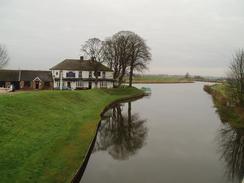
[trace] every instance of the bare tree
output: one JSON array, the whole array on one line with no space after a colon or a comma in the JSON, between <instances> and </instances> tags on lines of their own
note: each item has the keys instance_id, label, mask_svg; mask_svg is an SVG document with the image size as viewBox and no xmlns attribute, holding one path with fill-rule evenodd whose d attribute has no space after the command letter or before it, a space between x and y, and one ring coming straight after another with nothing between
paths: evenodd
<instances>
[{"instance_id":1,"label":"bare tree","mask_svg":"<svg viewBox=\"0 0 244 183\"><path fill-rule=\"evenodd\" d=\"M190 78L190 74L188 72L185 74L185 78L188 79Z\"/></svg>"},{"instance_id":2,"label":"bare tree","mask_svg":"<svg viewBox=\"0 0 244 183\"><path fill-rule=\"evenodd\" d=\"M131 55L131 46L132 48L131 40L132 36L131 36L133 33L129 31L120 31L113 36L112 39L115 45L116 51L116 55L118 62L118 78L117 78L119 86L122 84L122 83L128 67L130 63Z\"/></svg>"},{"instance_id":3,"label":"bare tree","mask_svg":"<svg viewBox=\"0 0 244 183\"><path fill-rule=\"evenodd\" d=\"M118 69L120 69L119 64L120 66L118 52L118 48L116 42L116 41L111 38L107 38L104 43L103 48L103 53L104 59L107 64L109 67L109 68L113 70L113 79L117 80L116 79L118 78L120 70Z\"/></svg>"},{"instance_id":4,"label":"bare tree","mask_svg":"<svg viewBox=\"0 0 244 183\"><path fill-rule=\"evenodd\" d=\"M6 65L9 60L9 55L8 57L7 49L5 48L6 47L0 44L0 68L1 68L5 65Z\"/></svg>"},{"instance_id":5,"label":"bare tree","mask_svg":"<svg viewBox=\"0 0 244 183\"><path fill-rule=\"evenodd\" d=\"M92 63L90 64L92 64L94 68L95 84L96 89L97 87L98 80L100 69L100 65L103 61L103 43L100 39L96 38L91 38L87 40L84 45L81 46L81 51L83 52L85 57L89 57L90 58Z\"/></svg>"},{"instance_id":6,"label":"bare tree","mask_svg":"<svg viewBox=\"0 0 244 183\"><path fill-rule=\"evenodd\" d=\"M132 85L133 75L134 71L140 71L140 72L147 68L147 65L148 63L151 59L151 55L149 47L148 47L143 39L138 35L132 32L130 34L130 45L131 43L130 50L129 69L129 84L130 88Z\"/></svg>"},{"instance_id":7,"label":"bare tree","mask_svg":"<svg viewBox=\"0 0 244 183\"><path fill-rule=\"evenodd\" d=\"M230 66L230 71L228 79L228 83L229 91L234 102L239 105L243 107L244 105L244 50L240 50L233 56L233 60Z\"/></svg>"},{"instance_id":8,"label":"bare tree","mask_svg":"<svg viewBox=\"0 0 244 183\"><path fill-rule=\"evenodd\" d=\"M81 49L85 56L88 56L94 59L96 62L101 63L106 62L109 67L114 71L113 75L113 79L118 80L118 86L120 86L123 82L124 77L127 72L129 72L130 78L130 87L132 84L132 78L134 71L142 71L147 68L147 64L151 59L151 55L150 50L143 39L139 36L133 32L129 31L121 31L103 41L97 38L92 38L85 42ZM95 64L95 69L96 85L97 87L97 83L99 68L99 64Z\"/></svg>"},{"instance_id":9,"label":"bare tree","mask_svg":"<svg viewBox=\"0 0 244 183\"><path fill-rule=\"evenodd\" d=\"M113 78L118 81L118 85L120 86L122 84L123 80L124 77L126 73L126 69L128 68L130 56L130 46L129 31L120 31L112 36L111 38L107 38L104 45L104 49L103 53L104 58L109 66L114 71Z\"/></svg>"},{"instance_id":10,"label":"bare tree","mask_svg":"<svg viewBox=\"0 0 244 183\"><path fill-rule=\"evenodd\" d=\"M136 70L137 71L141 71L146 68L146 65L149 60L151 60L151 55L149 51L149 49L142 38L133 32L129 31L120 31L112 36L112 38L109 38L105 40L104 52L104 59L110 67L114 72L114 79L118 81L118 85L120 86L122 84L124 77L127 72L129 72L130 76L130 81L132 81L133 72Z\"/></svg>"}]
</instances>

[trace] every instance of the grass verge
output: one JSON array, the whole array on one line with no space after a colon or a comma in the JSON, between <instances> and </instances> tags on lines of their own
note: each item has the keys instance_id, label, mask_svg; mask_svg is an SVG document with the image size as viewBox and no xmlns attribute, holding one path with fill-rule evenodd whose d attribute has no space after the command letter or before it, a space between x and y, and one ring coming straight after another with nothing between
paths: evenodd
<instances>
[{"instance_id":1,"label":"grass verge","mask_svg":"<svg viewBox=\"0 0 244 183\"><path fill-rule=\"evenodd\" d=\"M114 101L123 98L142 94L142 91L135 88L120 88L116 89L97 89L82 91L49 91L21 93L13 95L0 95L0 145L1 149L0 154L0 182L8 183L19 182L43 182L59 182L70 182L75 172L80 166L91 141L93 137L98 123L100 119L100 114L103 110L105 106Z\"/></svg>"},{"instance_id":2,"label":"grass verge","mask_svg":"<svg viewBox=\"0 0 244 183\"><path fill-rule=\"evenodd\" d=\"M227 96L226 88L224 84L217 84L213 85L210 85L212 86L206 85L204 86L204 90L208 93L212 95L214 103L215 106L222 122L228 122L231 126L239 128L243 128L244 126L244 109L236 106L230 106L229 103L228 94Z\"/></svg>"}]
</instances>

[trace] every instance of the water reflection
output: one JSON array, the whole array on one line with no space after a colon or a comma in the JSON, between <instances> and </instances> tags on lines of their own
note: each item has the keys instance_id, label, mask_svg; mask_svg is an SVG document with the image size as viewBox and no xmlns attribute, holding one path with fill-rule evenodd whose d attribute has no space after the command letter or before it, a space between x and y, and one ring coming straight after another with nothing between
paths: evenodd
<instances>
[{"instance_id":1,"label":"water reflection","mask_svg":"<svg viewBox=\"0 0 244 183\"><path fill-rule=\"evenodd\" d=\"M226 164L226 173L231 182L235 182L242 183L242 181L244 177L244 129L237 129L233 128L227 123L222 126L218 132L218 136L217 137L219 146L218 150L221 155L221 159L223 159Z\"/></svg>"},{"instance_id":2,"label":"water reflection","mask_svg":"<svg viewBox=\"0 0 244 183\"><path fill-rule=\"evenodd\" d=\"M215 103L216 111L222 123L221 127L218 131L217 137L218 143L218 151L221 155L220 159L224 161L226 169L226 174L229 180L229 181L233 182L242 183L244 182L244 128L235 128L230 125L232 123L231 118L229 114L230 113L229 108L225 106L220 104L214 98L213 101Z\"/></svg>"},{"instance_id":3,"label":"water reflection","mask_svg":"<svg viewBox=\"0 0 244 183\"><path fill-rule=\"evenodd\" d=\"M232 162L227 160L232 151L233 147L229 148L224 141L226 141L225 133L219 133L218 139L219 144L212 140L216 137L216 130L218 129L220 122L212 107L212 102L207 94L201 91L203 84L199 83L194 84L156 85L145 85L152 88L153 94L150 99L146 98L137 101L116 106L107 113L101 126L95 149L95 153L92 154L81 182L86 183L146 183L150 182L155 183L174 183L178 182L191 183L229 183L234 181L227 180L223 174L227 168L229 173L235 166L234 174L239 174L239 181L243 177L240 173L244 171L240 164L243 164L242 156L239 149L233 156L237 160L232 160L234 165L225 166L224 162ZM227 158L223 154L221 162L219 158L226 148L227 148ZM219 146L221 154L216 152L217 145ZM148 123L142 120L142 116L148 119ZM133 114L136 110L140 115ZM129 159L123 162L119 160ZM147 145L144 145L146 140Z\"/></svg>"},{"instance_id":4,"label":"water reflection","mask_svg":"<svg viewBox=\"0 0 244 183\"><path fill-rule=\"evenodd\" d=\"M100 127L93 153L94 152L99 151L107 151L114 159L121 160L125 160L136 153L145 144L145 140L147 136L148 130L145 125L146 119L141 119L137 113L132 113L132 109L131 102L124 104L118 104L116 105L105 113ZM127 108L127 110L124 109Z\"/></svg>"}]
</instances>

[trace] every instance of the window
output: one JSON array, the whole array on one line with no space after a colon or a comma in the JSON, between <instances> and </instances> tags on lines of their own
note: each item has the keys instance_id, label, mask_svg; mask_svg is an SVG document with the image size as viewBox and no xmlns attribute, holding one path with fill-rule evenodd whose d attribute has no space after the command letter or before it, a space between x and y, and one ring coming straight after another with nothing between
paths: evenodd
<instances>
[{"instance_id":1,"label":"window","mask_svg":"<svg viewBox=\"0 0 244 183\"><path fill-rule=\"evenodd\" d=\"M94 75L96 77L100 77L101 76L101 72L99 71L96 72L95 70Z\"/></svg>"},{"instance_id":2,"label":"window","mask_svg":"<svg viewBox=\"0 0 244 183\"><path fill-rule=\"evenodd\" d=\"M24 87L30 87L31 86L31 82L29 81L25 81L24 83Z\"/></svg>"},{"instance_id":3,"label":"window","mask_svg":"<svg viewBox=\"0 0 244 183\"><path fill-rule=\"evenodd\" d=\"M66 75L67 78L75 78L75 73L70 71L71 72L67 72Z\"/></svg>"},{"instance_id":4,"label":"window","mask_svg":"<svg viewBox=\"0 0 244 183\"><path fill-rule=\"evenodd\" d=\"M46 87L50 87L50 82L45 82L44 85Z\"/></svg>"},{"instance_id":5,"label":"window","mask_svg":"<svg viewBox=\"0 0 244 183\"><path fill-rule=\"evenodd\" d=\"M60 73L56 72L56 76L58 76L58 74Z\"/></svg>"},{"instance_id":6,"label":"window","mask_svg":"<svg viewBox=\"0 0 244 183\"><path fill-rule=\"evenodd\" d=\"M61 87L59 86L61 85L59 81L56 81L56 82L57 87ZM62 86L64 86L64 80L62 83Z\"/></svg>"},{"instance_id":7,"label":"window","mask_svg":"<svg viewBox=\"0 0 244 183\"><path fill-rule=\"evenodd\" d=\"M101 89L102 88L106 88L107 86L107 81L101 81L100 84Z\"/></svg>"},{"instance_id":8,"label":"window","mask_svg":"<svg viewBox=\"0 0 244 183\"><path fill-rule=\"evenodd\" d=\"M82 78L82 71L79 71L79 78Z\"/></svg>"},{"instance_id":9,"label":"window","mask_svg":"<svg viewBox=\"0 0 244 183\"><path fill-rule=\"evenodd\" d=\"M92 78L92 72L90 70L89 74L89 78Z\"/></svg>"},{"instance_id":10,"label":"window","mask_svg":"<svg viewBox=\"0 0 244 183\"><path fill-rule=\"evenodd\" d=\"M76 87L83 87L84 86L82 81L77 81L76 83Z\"/></svg>"},{"instance_id":11,"label":"window","mask_svg":"<svg viewBox=\"0 0 244 183\"><path fill-rule=\"evenodd\" d=\"M102 77L105 78L106 76L106 72L104 70L102 73Z\"/></svg>"}]
</instances>

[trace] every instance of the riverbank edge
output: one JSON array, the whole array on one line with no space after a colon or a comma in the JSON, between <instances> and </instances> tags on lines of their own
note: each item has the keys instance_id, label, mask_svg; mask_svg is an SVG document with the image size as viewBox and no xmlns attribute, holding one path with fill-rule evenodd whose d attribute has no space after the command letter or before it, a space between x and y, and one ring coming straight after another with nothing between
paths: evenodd
<instances>
[{"instance_id":1,"label":"riverbank edge","mask_svg":"<svg viewBox=\"0 0 244 183\"><path fill-rule=\"evenodd\" d=\"M91 141L86 153L81 163L81 165L77 170L75 174L73 176L71 180L71 183L78 183L80 182L83 175L87 166L89 159L94 147L96 140L99 128L101 124L101 118L97 125L94 135L94 136ZM133 95L125 97L120 98L115 100L111 102L107 105L104 108L100 114L100 117L102 117L105 112L110 108L114 106L115 104L125 102L129 100L136 100L144 97L148 95L144 92L142 93Z\"/></svg>"},{"instance_id":2,"label":"riverbank edge","mask_svg":"<svg viewBox=\"0 0 244 183\"><path fill-rule=\"evenodd\" d=\"M217 90L216 90L211 87L215 85L204 85L203 90L204 88L204 91L211 95L215 101L214 102L215 107L219 110L221 109L219 108L223 108L228 111L227 112L231 114L227 116L228 119L228 122L231 126L239 128L244 128L243 118L241 114L243 110L244 109L239 109L238 107L234 106L230 106L230 103L227 97L223 96L223 94ZM220 113L219 114L221 118L223 118ZM236 122L238 121L242 121L240 123ZM224 117L225 118L227 117L226 116ZM235 117L235 118L233 117L234 115Z\"/></svg>"},{"instance_id":3,"label":"riverbank edge","mask_svg":"<svg viewBox=\"0 0 244 183\"><path fill-rule=\"evenodd\" d=\"M225 106L227 106L228 102L228 99L224 96L218 91L213 89L211 86L212 85L204 85L203 89L205 89L203 90L209 94L221 104Z\"/></svg>"}]
</instances>

